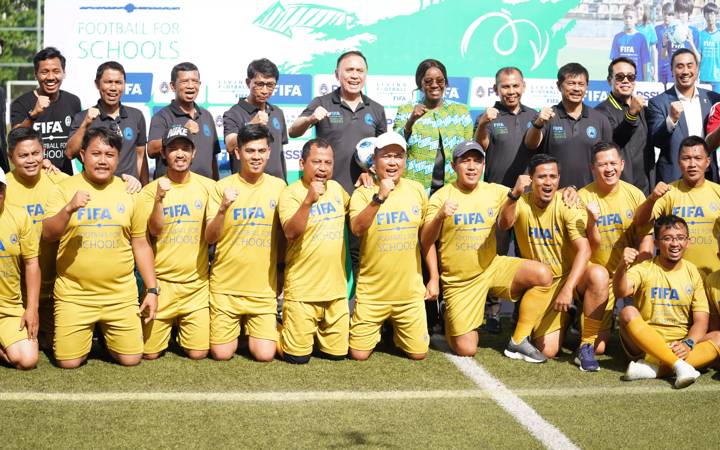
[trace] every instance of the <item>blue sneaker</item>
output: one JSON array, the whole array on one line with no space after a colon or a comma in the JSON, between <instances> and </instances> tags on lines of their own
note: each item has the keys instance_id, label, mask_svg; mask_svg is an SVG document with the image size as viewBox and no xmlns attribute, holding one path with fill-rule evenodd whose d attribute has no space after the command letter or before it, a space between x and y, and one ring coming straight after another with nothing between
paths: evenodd
<instances>
[{"instance_id":1,"label":"blue sneaker","mask_svg":"<svg viewBox=\"0 0 720 450\"><path fill-rule=\"evenodd\" d=\"M583 344L578 350L577 355L575 359L575 364L579 366L580 370L586 372L595 372L600 370L599 364L595 357L594 345L590 344Z\"/></svg>"}]
</instances>

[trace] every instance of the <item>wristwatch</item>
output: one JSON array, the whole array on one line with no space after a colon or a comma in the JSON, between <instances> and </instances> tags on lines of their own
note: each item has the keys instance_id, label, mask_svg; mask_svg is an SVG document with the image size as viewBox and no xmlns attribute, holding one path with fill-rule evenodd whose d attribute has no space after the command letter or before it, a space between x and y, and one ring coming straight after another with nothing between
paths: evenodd
<instances>
[{"instance_id":1,"label":"wristwatch","mask_svg":"<svg viewBox=\"0 0 720 450\"><path fill-rule=\"evenodd\" d=\"M381 199L377 193L374 193L372 197L372 202L378 204L378 205L382 205L385 201L385 199Z\"/></svg>"},{"instance_id":2,"label":"wristwatch","mask_svg":"<svg viewBox=\"0 0 720 450\"><path fill-rule=\"evenodd\" d=\"M693 350L695 345L695 341L693 339L689 338L685 338L682 342L683 343L689 347L691 351Z\"/></svg>"},{"instance_id":3,"label":"wristwatch","mask_svg":"<svg viewBox=\"0 0 720 450\"><path fill-rule=\"evenodd\" d=\"M512 190L510 190L509 192L508 190L507 197L510 199L514 201L518 201L520 197L521 196L517 196L513 195Z\"/></svg>"},{"instance_id":4,"label":"wristwatch","mask_svg":"<svg viewBox=\"0 0 720 450\"><path fill-rule=\"evenodd\" d=\"M148 288L146 289L146 293L154 294L159 296L160 292L160 287L151 287L153 288Z\"/></svg>"}]
</instances>

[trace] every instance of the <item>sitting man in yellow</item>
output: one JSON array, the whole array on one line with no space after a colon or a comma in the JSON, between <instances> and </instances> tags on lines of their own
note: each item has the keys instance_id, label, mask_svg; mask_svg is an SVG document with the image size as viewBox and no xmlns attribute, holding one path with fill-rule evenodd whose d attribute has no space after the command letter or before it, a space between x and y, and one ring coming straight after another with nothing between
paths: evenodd
<instances>
[{"instance_id":1,"label":"sitting man in yellow","mask_svg":"<svg viewBox=\"0 0 720 450\"><path fill-rule=\"evenodd\" d=\"M633 296L633 305L624 307L619 314L622 344L631 360L625 375L625 380L633 380L663 377L675 372L675 388L683 388L693 383L701 374L695 369L707 366L719 357L720 332L707 333L708 317L708 304L700 273L694 264L683 258L690 241L689 229L684 219L674 215L657 217L654 226L655 244L658 250L658 256L631 267L638 255L638 251L632 248L626 248L615 272L613 283L616 297Z\"/></svg>"},{"instance_id":2,"label":"sitting man in yellow","mask_svg":"<svg viewBox=\"0 0 720 450\"><path fill-rule=\"evenodd\" d=\"M469 141L458 144L452 154L452 165L458 180L445 186L431 196L421 236L425 248L437 242L443 294L446 303L445 320L445 331L450 348L460 356L474 356L477 350L478 342L477 328L482 324L486 297L489 293L496 297L517 300L522 296L518 324L511 340L519 343L517 355L528 362L544 362L547 358L527 340L534 326L544 311L546 304L542 289L530 289L536 286L549 287L552 282L552 272L548 266L537 261L498 255L496 241L496 220L503 205L512 193L505 186L480 181L485 165L485 152L479 144Z\"/></svg>"},{"instance_id":3,"label":"sitting man in yellow","mask_svg":"<svg viewBox=\"0 0 720 450\"><path fill-rule=\"evenodd\" d=\"M560 168L556 158L546 154L536 154L531 157L529 165L530 179L520 177L507 204L500 213L499 225L506 230L514 226L520 253L524 257L545 263L551 267L553 274L553 284L545 290L545 311L533 328L533 343L547 358L555 357L561 348L568 311L576 293L583 298L583 311L586 326L582 330L581 350L578 354L581 371L598 371L599 366L594 353L594 342L597 337L608 296L608 274L605 268L597 264L590 263L591 248L585 233L587 217L584 210L566 206L557 190L560 179ZM515 357L517 342L511 340L505 351L506 356ZM529 193L521 194L529 184L532 188Z\"/></svg>"},{"instance_id":4,"label":"sitting man in yellow","mask_svg":"<svg viewBox=\"0 0 720 450\"><path fill-rule=\"evenodd\" d=\"M23 210L6 203L7 181L4 172L0 168L0 359L20 370L34 369L38 360L38 346L37 337L39 324L38 313L38 302L41 280L40 268L38 261L38 235L33 231L28 214ZM21 294L21 274L24 270L25 300ZM15 146L13 140L10 145Z\"/></svg>"},{"instance_id":5,"label":"sitting man in yellow","mask_svg":"<svg viewBox=\"0 0 720 450\"><path fill-rule=\"evenodd\" d=\"M334 165L334 151L328 142L322 139L311 139L303 147L300 162L303 177L284 189L279 202L279 215L288 244L286 259L283 313L283 327L278 348L285 361L297 364L308 363L313 349L313 343L317 342L319 354L327 359L344 359L348 352L349 319L345 263L345 245L344 234L346 213L349 205L349 196L339 183L331 179Z\"/></svg>"},{"instance_id":6,"label":"sitting man in yellow","mask_svg":"<svg viewBox=\"0 0 720 450\"><path fill-rule=\"evenodd\" d=\"M114 176L123 139L116 133L104 128L86 130L83 137L80 154L84 167L84 171L59 183L50 195L43 224L42 239L59 242L56 270L57 274L53 296L55 300L55 327L54 346L55 358L60 368L77 368L86 360L91 348L93 327L99 323L111 356L122 365L132 366L141 363L143 348L141 316L148 322L155 318L158 291L155 276L153 254L146 233L146 222L137 202L137 196L127 193L122 180ZM134 271L136 265L147 289L142 303L138 310L138 293Z\"/></svg>"},{"instance_id":7,"label":"sitting man in yellow","mask_svg":"<svg viewBox=\"0 0 720 450\"><path fill-rule=\"evenodd\" d=\"M205 215L210 191L214 190L214 181L190 171L191 164L196 154L196 148L190 131L186 127L176 126L169 129L162 143L162 155L167 165L167 174L145 186L141 194L141 200L145 213L149 215L148 231L151 236L155 255L155 268L160 290L156 320L144 325L144 359L157 359L168 346L173 325L178 327L177 341L187 356L192 359L203 359L208 355L210 330L209 307L208 245L205 239Z\"/></svg>"},{"instance_id":8,"label":"sitting man in yellow","mask_svg":"<svg viewBox=\"0 0 720 450\"><path fill-rule=\"evenodd\" d=\"M678 163L682 178L670 184L659 182L647 199L637 210L634 221L642 227L661 215L675 215L684 218L689 228L690 242L685 258L696 266L704 278L712 272L720 269L720 259L715 255L718 247L717 238L720 228L717 223L720 216L720 185L705 179L705 172L709 169L711 153L704 139L696 136L690 136L681 141Z\"/></svg>"},{"instance_id":9,"label":"sitting man in yellow","mask_svg":"<svg viewBox=\"0 0 720 450\"><path fill-rule=\"evenodd\" d=\"M241 326L247 336L250 355L257 361L269 362L274 359L278 339L276 322L278 285L277 264L284 259L284 239L277 210L277 205L285 185L283 180L264 173L270 154L270 147L273 138L267 126L249 123L238 132L235 155L240 163L240 171L217 182L209 198L206 217L206 239L209 244L217 244L210 280L210 354L216 360L230 360L237 349Z\"/></svg>"},{"instance_id":10,"label":"sitting man in yellow","mask_svg":"<svg viewBox=\"0 0 720 450\"><path fill-rule=\"evenodd\" d=\"M645 196L638 188L620 179L624 166L624 160L619 147L614 143L599 142L591 148L591 165L594 181L577 192L581 200L587 207L588 217L586 233L592 248L591 262L605 267L611 278L626 246L640 250L642 260L652 257L654 250L650 226L640 231L633 222L634 213L640 204L645 201ZM595 354L603 354L612 331L615 298L610 285L608 298L595 346Z\"/></svg>"},{"instance_id":11,"label":"sitting man in yellow","mask_svg":"<svg viewBox=\"0 0 720 450\"><path fill-rule=\"evenodd\" d=\"M421 255L418 240L426 211L427 199L424 188L420 183L402 177L406 162L406 143L402 136L394 132L387 132L377 137L375 144L374 165L378 180L372 188L360 187L352 194L350 202L350 228L353 234L361 238L360 266L356 292L356 302L351 321L349 346L351 357L356 360L368 360L380 338L380 330L384 321L389 319L393 324L395 344L413 360L421 360L426 357L429 341L425 308L423 300L436 300L439 288L439 278L434 244L430 247L421 249L431 276L426 289L423 285L421 266Z\"/></svg>"}]
</instances>

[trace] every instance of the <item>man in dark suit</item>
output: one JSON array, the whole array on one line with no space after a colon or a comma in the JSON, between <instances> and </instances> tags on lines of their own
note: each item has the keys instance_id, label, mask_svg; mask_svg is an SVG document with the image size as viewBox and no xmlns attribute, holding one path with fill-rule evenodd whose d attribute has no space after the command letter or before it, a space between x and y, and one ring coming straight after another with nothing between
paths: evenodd
<instances>
[{"instance_id":1,"label":"man in dark suit","mask_svg":"<svg viewBox=\"0 0 720 450\"><path fill-rule=\"evenodd\" d=\"M656 181L671 182L680 178L681 174L678 165L678 159L680 144L684 138L693 135L704 137L707 120L711 106L720 100L720 94L695 87L698 75L699 65L695 54L687 49L679 49L672 55L671 64L675 80L674 86L650 100L647 112L647 119L651 144L660 149L660 155L656 165ZM705 177L715 182L719 182L718 169L715 158L711 158L710 168Z\"/></svg>"}]
</instances>

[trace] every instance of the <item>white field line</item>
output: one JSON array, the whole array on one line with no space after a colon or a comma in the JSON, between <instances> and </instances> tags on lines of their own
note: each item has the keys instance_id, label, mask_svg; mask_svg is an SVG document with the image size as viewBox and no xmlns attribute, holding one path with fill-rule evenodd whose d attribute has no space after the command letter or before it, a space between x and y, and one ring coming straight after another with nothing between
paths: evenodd
<instances>
[{"instance_id":1,"label":"white field line","mask_svg":"<svg viewBox=\"0 0 720 450\"><path fill-rule=\"evenodd\" d=\"M556 427L545 420L532 408L497 379L491 375L473 358L456 356L445 352L446 357L464 374L483 390L487 392L491 398L548 449L579 449L576 445Z\"/></svg>"}]
</instances>

